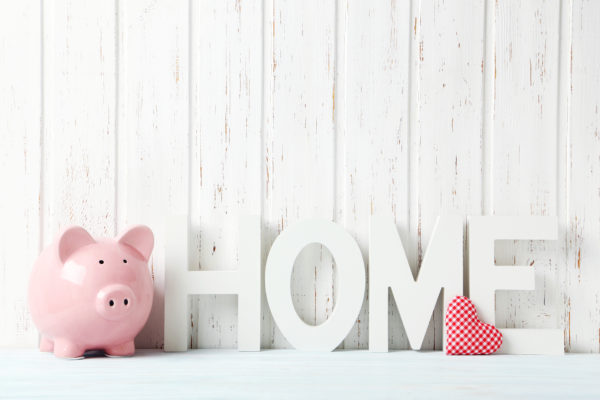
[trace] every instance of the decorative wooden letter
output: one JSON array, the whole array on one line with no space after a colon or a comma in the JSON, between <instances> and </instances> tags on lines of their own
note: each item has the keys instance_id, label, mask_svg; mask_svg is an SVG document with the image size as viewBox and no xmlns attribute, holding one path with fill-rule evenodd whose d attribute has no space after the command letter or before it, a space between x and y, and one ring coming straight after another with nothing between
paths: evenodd
<instances>
[{"instance_id":1,"label":"decorative wooden letter","mask_svg":"<svg viewBox=\"0 0 600 400\"><path fill-rule=\"evenodd\" d=\"M363 258L360 249L352 237L341 227L331 222L319 220L307 220L291 226L283 231L273 244L267 260L265 274L265 287L267 299L274 319L284 336L296 349L314 351L332 351L342 341L353 326L362 305L365 286L365 274ZM327 247L335 259L339 285L335 307L329 319L321 325L315 326L308 325L299 318L294 308L290 288L291 277L295 260L303 248L310 243L321 243Z\"/></svg>"},{"instance_id":2,"label":"decorative wooden letter","mask_svg":"<svg viewBox=\"0 0 600 400\"><path fill-rule=\"evenodd\" d=\"M260 351L261 281L261 234L260 219L256 217L245 217L240 220L239 263L238 270L228 271L189 271L188 254L188 221L187 216L171 218L167 226L166 241L165 304L164 347L165 351L186 351L188 342L188 320L187 299L190 294L238 294L238 350L243 351Z\"/></svg>"},{"instance_id":3,"label":"decorative wooden letter","mask_svg":"<svg viewBox=\"0 0 600 400\"><path fill-rule=\"evenodd\" d=\"M556 217L486 217L480 216L468 218L469 264L469 279L470 297L478 309L480 319L487 323L495 324L495 290L535 290L535 276L533 267L509 266L496 266L494 260L494 240L557 240L558 221ZM499 329L503 335L503 344L498 353L511 354L562 354L564 350L563 333L561 329Z\"/></svg>"},{"instance_id":4,"label":"decorative wooden letter","mask_svg":"<svg viewBox=\"0 0 600 400\"><path fill-rule=\"evenodd\" d=\"M444 313L451 299L463 293L463 224L460 216L447 216L439 217L434 228L429 245L416 280L414 279L393 219L374 215L371 220L369 248L369 350L377 352L388 352L388 288L391 288L412 349L420 349L433 311L441 290L443 289ZM444 323L443 344L445 349L446 343L446 331Z\"/></svg>"}]
</instances>

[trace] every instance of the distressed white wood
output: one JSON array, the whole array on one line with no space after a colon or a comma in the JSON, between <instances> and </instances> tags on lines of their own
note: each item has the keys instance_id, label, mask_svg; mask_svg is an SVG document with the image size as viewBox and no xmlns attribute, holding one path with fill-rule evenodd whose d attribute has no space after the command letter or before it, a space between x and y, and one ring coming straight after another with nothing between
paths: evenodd
<instances>
[{"instance_id":1,"label":"distressed white wood","mask_svg":"<svg viewBox=\"0 0 600 400\"><path fill-rule=\"evenodd\" d=\"M97 236L112 235L129 222L145 222L155 230L158 243L164 242L163 215L190 210L192 269L219 270L233 267L237 262L235 222L239 214L263 215L263 259L278 231L293 221L315 216L338 221L355 237L367 261L368 219L373 212L392 213L411 267L415 273L439 213L559 216L559 242L497 242L496 261L506 264L534 264L537 268L535 293L498 293L496 313L501 328L547 328L564 325L566 351L600 352L600 311L597 243L600 226L597 204L598 51L600 14L594 1L396 1L390 0L305 2L272 0L257 2L202 0L168 2L145 0L108 2L51 0L42 2L7 2L1 5L0 50L0 177L8 188L1 197L0 308L0 345L32 344L36 336L28 321L23 290L31 263L62 225L80 223ZM305 321L318 325L331 314L335 300L335 264L325 247L311 246L297 260L292 288L296 309ZM204 296L192 299L190 347L237 347L236 301L233 296ZM162 347L163 246L157 246L152 261L157 296L150 322L138 338L138 347ZM343 348L368 347L368 293L362 310ZM287 347L263 303L263 347ZM407 338L394 306L390 306L390 348L408 348ZM440 348L442 317L437 311L424 348Z\"/></svg>"},{"instance_id":2,"label":"distressed white wood","mask_svg":"<svg viewBox=\"0 0 600 400\"><path fill-rule=\"evenodd\" d=\"M191 241L190 266L192 270L232 270L239 262L239 245L237 235L239 215L261 215L261 161L262 37L262 10L260 1L243 2L232 0L195 0L190 2L190 80L190 195ZM192 298L190 316L191 331L190 347L237 347L237 299L232 295L206 295Z\"/></svg>"},{"instance_id":3,"label":"distressed white wood","mask_svg":"<svg viewBox=\"0 0 600 400\"><path fill-rule=\"evenodd\" d=\"M81 225L94 236L113 236L115 232L115 128L116 102L115 3L99 3L93 0L75 2L52 0L43 3L43 108L44 112L43 139L44 152L42 168L43 190L43 244L48 245L60 229L69 224Z\"/></svg>"},{"instance_id":4,"label":"distressed white wood","mask_svg":"<svg viewBox=\"0 0 600 400\"><path fill-rule=\"evenodd\" d=\"M565 346L568 351L579 352L600 352L600 270L598 266L600 262L600 210L599 206L600 170L600 73L600 54L597 49L600 38L600 2L577 1L572 2L572 46L570 50L569 78L570 102L569 109L567 172L568 220L566 265L564 305L565 309Z\"/></svg>"},{"instance_id":5,"label":"distressed white wood","mask_svg":"<svg viewBox=\"0 0 600 400\"><path fill-rule=\"evenodd\" d=\"M163 344L165 243L167 238L164 231L167 215L188 214L189 158L188 106L189 102L188 2L184 0L169 2L157 2L149 0L119 1L116 30L118 51L118 129L116 146L118 151L116 184L117 222L119 230L129 224L144 223L153 229L157 245L149 262L155 290L154 304L148 322L136 340L136 346L141 347L161 348Z\"/></svg>"},{"instance_id":6,"label":"distressed white wood","mask_svg":"<svg viewBox=\"0 0 600 400\"><path fill-rule=\"evenodd\" d=\"M40 1L25 1L18 3L0 2L0 172L0 186L3 190L0 199L0 266L0 346L33 346L37 344L37 332L29 316L26 293L29 273L40 248L41 221L40 217L41 199L40 195L41 147L40 127L41 117L41 48Z\"/></svg>"},{"instance_id":7,"label":"distressed white wood","mask_svg":"<svg viewBox=\"0 0 600 400\"><path fill-rule=\"evenodd\" d=\"M265 51L265 61L272 67L267 73L265 68L263 139L264 175L262 207L266 250L277 235L290 224L303 219L320 217L331 221L334 217L335 186L334 176L335 154L334 110L335 33L335 2L315 0L299 2L293 1L266 1L264 6L271 11L264 25L272 28ZM300 317L308 324L317 325L325 321L333 312L335 284L335 263L325 246L314 244L309 246L296 258L291 287L295 308ZM273 323L271 330L269 347L285 347L289 345Z\"/></svg>"},{"instance_id":8,"label":"distressed white wood","mask_svg":"<svg viewBox=\"0 0 600 400\"><path fill-rule=\"evenodd\" d=\"M493 21L486 21L494 25L494 37L488 39L488 45L494 46L494 68L487 72L494 75L493 107L494 111L491 142L493 163L491 177L493 184L492 213L501 216L526 215L557 216L559 191L557 159L557 133L559 42L559 2L532 1L522 2L509 0L489 4L494 8ZM564 253L560 242L526 241L501 241L496 244L496 264L501 265L535 265L535 291L519 292L498 292L496 296L496 321L499 328L555 328L560 326L562 301L558 273L559 268L564 268Z\"/></svg>"},{"instance_id":9,"label":"distressed white wood","mask_svg":"<svg viewBox=\"0 0 600 400\"><path fill-rule=\"evenodd\" d=\"M481 180L482 160L481 138L482 134L482 64L484 52L484 3L480 1L467 1L458 0L444 2L430 1L420 2L413 28L416 32L414 39L416 45L415 64L416 74L410 84L417 85L417 98L411 97L416 109L411 115L411 146L410 150L411 164L411 230L416 237L416 262L413 268L420 266L437 217L449 213L462 215L465 222L465 215L479 215L482 211L482 184ZM442 349L444 312L438 302L423 349Z\"/></svg>"},{"instance_id":10,"label":"distressed white wood","mask_svg":"<svg viewBox=\"0 0 600 400\"><path fill-rule=\"evenodd\" d=\"M32 350L4 350L0 352L0 385L3 397L28 399L41 397L66 399L71 398L101 399L112 398L139 398L160 399L176 397L180 399L224 398L262 399L266 397L293 399L385 399L401 397L459 399L491 399L522 398L533 399L600 398L600 386L597 381L600 370L597 355L537 356L447 356L440 352L419 352L405 351L381 354L358 351L342 351L330 353L312 353L284 350L243 353L227 350L196 350L181 354L147 350L138 351L134 357L126 358L95 357L77 361L67 361Z\"/></svg>"},{"instance_id":11,"label":"distressed white wood","mask_svg":"<svg viewBox=\"0 0 600 400\"><path fill-rule=\"evenodd\" d=\"M338 23L337 54L345 50L345 61L336 59L337 77L335 101L335 112L337 135L336 160L336 218L356 239L363 253L368 272L368 250L370 217L375 213L385 213L393 215L411 266L416 263L416 233L409 224L409 137L408 133L409 113L409 40L413 40L411 10L410 1L360 1L338 2ZM368 310L369 296L367 287L364 305L355 325L344 342L344 348L368 348ZM408 348L408 343L394 300L390 297L388 301L389 321L389 339L391 348Z\"/></svg>"}]
</instances>

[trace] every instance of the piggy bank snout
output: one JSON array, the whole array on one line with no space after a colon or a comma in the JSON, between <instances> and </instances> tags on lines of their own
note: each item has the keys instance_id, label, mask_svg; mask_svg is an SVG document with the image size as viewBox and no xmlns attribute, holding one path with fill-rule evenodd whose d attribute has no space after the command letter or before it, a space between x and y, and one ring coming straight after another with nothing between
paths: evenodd
<instances>
[{"instance_id":1,"label":"piggy bank snout","mask_svg":"<svg viewBox=\"0 0 600 400\"><path fill-rule=\"evenodd\" d=\"M99 314L106 319L111 320L119 320L124 318L131 314L136 305L136 298L131 288L125 285L119 284L114 284L103 287L98 293L96 299L96 309Z\"/></svg>"}]
</instances>

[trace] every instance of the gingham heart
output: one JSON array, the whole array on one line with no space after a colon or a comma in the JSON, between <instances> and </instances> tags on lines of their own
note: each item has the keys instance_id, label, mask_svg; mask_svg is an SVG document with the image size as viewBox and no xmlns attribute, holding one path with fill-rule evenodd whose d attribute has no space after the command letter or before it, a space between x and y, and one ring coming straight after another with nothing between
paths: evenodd
<instances>
[{"instance_id":1,"label":"gingham heart","mask_svg":"<svg viewBox=\"0 0 600 400\"><path fill-rule=\"evenodd\" d=\"M450 303L446 312L445 320L447 332L446 355L474 355L491 354L498 350L502 343L502 334L492 325L481 322L478 318L476 309L471 300L463 296L456 296Z\"/></svg>"}]
</instances>

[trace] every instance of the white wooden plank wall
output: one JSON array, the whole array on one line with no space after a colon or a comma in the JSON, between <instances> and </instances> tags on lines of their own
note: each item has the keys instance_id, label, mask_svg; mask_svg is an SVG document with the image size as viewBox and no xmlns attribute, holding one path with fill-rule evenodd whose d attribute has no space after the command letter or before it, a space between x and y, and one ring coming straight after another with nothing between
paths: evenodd
<instances>
[{"instance_id":1,"label":"white wooden plank wall","mask_svg":"<svg viewBox=\"0 0 600 400\"><path fill-rule=\"evenodd\" d=\"M3 193L0 197L0 239L3 244L0 248L0 345L29 346L37 340L37 334L28 313L26 287L30 270L40 248L41 228L41 165L42 161L41 146L41 100L40 5L38 1L24 1L17 7L8 7L4 3L0 5L0 166L0 183Z\"/></svg>"},{"instance_id":2,"label":"white wooden plank wall","mask_svg":"<svg viewBox=\"0 0 600 400\"><path fill-rule=\"evenodd\" d=\"M188 1L179 0L170 2L130 1L117 2L117 27L111 38L116 41L118 62L118 90L113 98L118 107L116 148L118 153L116 184L116 210L118 231L131 223L146 223L153 228L156 244L164 243L164 216L171 213L178 214L187 213L189 201L189 131L189 45ZM155 287L153 310L148 323L136 340L139 347L161 347L163 342L162 330L164 313L158 311L164 308L163 286L164 278L164 246L156 245L150 264Z\"/></svg>"},{"instance_id":3,"label":"white wooden plank wall","mask_svg":"<svg viewBox=\"0 0 600 400\"><path fill-rule=\"evenodd\" d=\"M164 254L163 216L173 213L190 213L192 269L233 269L238 261L236 226L239 214L261 214L263 223L263 260L277 234L295 221L316 216L340 222L357 240L367 262L369 216L386 212L394 217L415 274L423 257L437 214L558 215L560 223L559 242L499 242L496 246L496 262L536 267L536 292L498 292L496 306L499 327L563 327L567 352L600 352L600 57L600 3L588 0L536 1L383 0L261 1L228 0L28 1L0 3L0 183L4 190L0 204L0 346L32 346L38 338L26 306L26 284L33 260L61 226L80 223L96 235L114 235L130 223L147 223L155 230L157 245L150 265L157 293L150 321L137 339L138 347L162 347ZM297 258L291 285L296 312L310 325L327 320L336 302L335 262L326 248L311 244ZM190 347L236 347L236 296L198 296L190 298ZM368 293L355 325L340 348L368 348ZM262 345L266 348L290 347L263 304ZM390 347L398 350L409 347L400 318L390 298ZM442 311L438 303L424 348L441 348Z\"/></svg>"},{"instance_id":4,"label":"white wooden plank wall","mask_svg":"<svg viewBox=\"0 0 600 400\"><path fill-rule=\"evenodd\" d=\"M559 191L558 166L558 135L564 133L557 130L559 60L560 3L539 1L520 2L516 1L495 4L493 15L494 20L495 56L494 90L489 92L494 118L489 139L492 146L492 174L494 178L492 196L492 212L498 215L558 215L558 197L564 193ZM561 289L558 278L559 268L566 267L562 242L527 241L500 241L496 247L496 263L504 265L530 265L536 268L536 292L500 291L497 296L498 303L504 305L497 311L496 322L498 326L511 328L542 327L549 328L559 326L561 317Z\"/></svg>"},{"instance_id":5,"label":"white wooden plank wall","mask_svg":"<svg viewBox=\"0 0 600 400\"><path fill-rule=\"evenodd\" d=\"M566 232L567 238L566 273L562 282L564 286L564 296L560 305L565 308L564 320L566 349L576 352L600 352L600 245L600 201L600 73L600 53L598 47L600 36L600 2L584 1L573 1L571 27L571 41L569 51L569 72L567 76L569 83L565 92L569 102L567 128L569 133L566 144L566 195L568 200L566 204Z\"/></svg>"},{"instance_id":6,"label":"white wooden plank wall","mask_svg":"<svg viewBox=\"0 0 600 400\"><path fill-rule=\"evenodd\" d=\"M416 231L410 223L409 204L409 189L410 173L409 162L410 138L408 129L409 113L410 45L416 39L409 29L412 23L410 2L348 2L337 7L343 18L338 29L343 28L345 36L340 44L345 51L344 60L338 60L337 66L346 84L336 86L336 113L338 131L337 144L337 199L337 220L357 239L367 265L369 225L369 218L373 211L393 214L410 261L416 267ZM368 348L368 292L365 303L354 327L344 342L346 348ZM395 347L409 345L392 297L389 302L391 344Z\"/></svg>"},{"instance_id":7,"label":"white wooden plank wall","mask_svg":"<svg viewBox=\"0 0 600 400\"><path fill-rule=\"evenodd\" d=\"M244 214L261 215L261 145L262 51L262 10L260 2L212 1L190 2L189 18L191 25L189 47L191 63L190 83L190 213L192 233L191 269L235 269L237 262L237 216ZM190 300L190 344L194 347L235 347L237 343L237 296L200 296Z\"/></svg>"}]
</instances>

